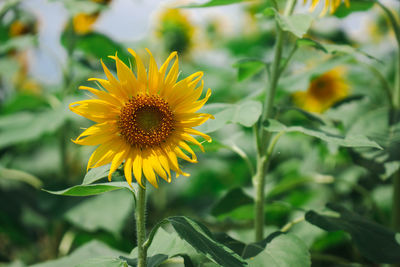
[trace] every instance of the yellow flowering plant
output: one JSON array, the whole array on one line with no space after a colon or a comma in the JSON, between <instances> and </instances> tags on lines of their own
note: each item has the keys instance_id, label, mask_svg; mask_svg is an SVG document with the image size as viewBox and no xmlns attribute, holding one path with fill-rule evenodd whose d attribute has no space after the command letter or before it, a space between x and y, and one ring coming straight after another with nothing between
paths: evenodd
<instances>
[{"instance_id":1,"label":"yellow flowering plant","mask_svg":"<svg viewBox=\"0 0 400 267\"><path fill-rule=\"evenodd\" d=\"M398 5L360 0L299 1L295 0L275 1L210 0L164 8L156 2L95 0L30 1L6 0L0 9L0 265L46 267L52 266L101 267L190 266L224 267L293 266L297 267L351 265L364 266L400 263L398 232L400 228L400 21L394 10ZM387 20L381 27L391 25L393 36L372 42L362 25L363 15L375 14L371 6L379 7ZM33 33L20 15L24 9L32 9L39 21ZM187 56L199 42L194 36L206 37L207 26L213 42ZM210 18L224 19L228 23L210 27ZM110 8L98 30L94 26L106 8ZM36 48L29 44L30 34L39 34ZM13 50L24 53L23 61L18 63ZM67 12L69 16L58 16L58 9ZM59 42L56 47L49 40Z\"/></svg>"}]
</instances>

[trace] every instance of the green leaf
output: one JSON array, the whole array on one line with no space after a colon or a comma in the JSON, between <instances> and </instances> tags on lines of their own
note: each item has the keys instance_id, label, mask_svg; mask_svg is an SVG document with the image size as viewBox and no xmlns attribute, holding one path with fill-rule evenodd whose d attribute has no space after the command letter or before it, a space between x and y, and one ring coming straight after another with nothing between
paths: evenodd
<instances>
[{"instance_id":1,"label":"green leaf","mask_svg":"<svg viewBox=\"0 0 400 267\"><path fill-rule=\"evenodd\" d=\"M350 2L350 6L348 7L343 3L339 6L337 10L335 11L334 16L341 18L343 18L349 15L354 12L365 11L370 9L374 5L374 1L356 0L351 0Z\"/></svg>"},{"instance_id":2,"label":"green leaf","mask_svg":"<svg viewBox=\"0 0 400 267\"><path fill-rule=\"evenodd\" d=\"M42 181L38 178L26 172L18 170L4 168L0 166L0 179L6 179L26 183L36 188L40 188L42 185Z\"/></svg>"},{"instance_id":3,"label":"green leaf","mask_svg":"<svg viewBox=\"0 0 400 267\"><path fill-rule=\"evenodd\" d=\"M391 122L391 112L389 108L385 107L371 110L361 115L356 121L351 124L351 127L348 132L349 134L354 133L361 132L369 138L375 141L385 149L382 151L378 151L370 149L359 149L352 151L351 155L355 163L360 165L367 169L375 175L379 175L382 180L386 180L398 170L400 166L400 153L398 153L400 146L400 122Z\"/></svg>"},{"instance_id":4,"label":"green leaf","mask_svg":"<svg viewBox=\"0 0 400 267\"><path fill-rule=\"evenodd\" d=\"M276 267L289 266L304 267L311 266L310 254L307 247L302 240L297 237L293 235L287 234L281 234L274 238L267 244L266 248L254 257L247 260L249 266L254 267L264 267L267 262L269 267ZM272 234L276 236L276 233Z\"/></svg>"},{"instance_id":5,"label":"green leaf","mask_svg":"<svg viewBox=\"0 0 400 267\"><path fill-rule=\"evenodd\" d=\"M100 194L110 191L121 189L125 188L133 192L135 190L130 187L129 186L127 182L109 182L107 183L103 183L84 185L78 185L65 189L66 190L55 191L43 190L49 193L57 195L74 196L88 196Z\"/></svg>"},{"instance_id":6,"label":"green leaf","mask_svg":"<svg viewBox=\"0 0 400 267\"><path fill-rule=\"evenodd\" d=\"M316 122L322 125L327 125L326 118L319 114L311 112L309 112L300 108L292 106L288 106L286 107L279 107L279 111L281 112L294 111L299 113L305 116L308 120Z\"/></svg>"},{"instance_id":7,"label":"green leaf","mask_svg":"<svg viewBox=\"0 0 400 267\"><path fill-rule=\"evenodd\" d=\"M248 0L211 0L207 2L202 4L191 4L180 7L183 8L200 8L207 7L220 6L227 5L244 2L248 2Z\"/></svg>"},{"instance_id":8,"label":"green leaf","mask_svg":"<svg viewBox=\"0 0 400 267\"><path fill-rule=\"evenodd\" d=\"M267 66L266 65L263 61L255 59L244 59L235 63L233 66L234 67L238 69L238 81L242 81L253 76L257 74L263 69Z\"/></svg>"},{"instance_id":9,"label":"green leaf","mask_svg":"<svg viewBox=\"0 0 400 267\"><path fill-rule=\"evenodd\" d=\"M216 241L206 227L186 217L182 216L177 216L173 217L169 217L168 220L172 225L175 230L181 238L187 242L199 252L203 254L208 258L218 264L229 267L242 266L246 265L242 258L230 249Z\"/></svg>"},{"instance_id":10,"label":"green leaf","mask_svg":"<svg viewBox=\"0 0 400 267\"><path fill-rule=\"evenodd\" d=\"M37 38L33 35L24 35L26 36L22 36L10 39L4 43L0 45L0 54L4 54L10 51L11 50L15 50L22 51L33 46L37 44Z\"/></svg>"},{"instance_id":11,"label":"green leaf","mask_svg":"<svg viewBox=\"0 0 400 267\"><path fill-rule=\"evenodd\" d=\"M128 267L128 263L124 260L120 258L104 257L98 257L100 258L95 258L89 259L77 265L74 266L76 267Z\"/></svg>"},{"instance_id":12,"label":"green leaf","mask_svg":"<svg viewBox=\"0 0 400 267\"><path fill-rule=\"evenodd\" d=\"M295 14L288 16L284 16L276 12L276 13L275 17L277 21L282 29L282 30L290 32L299 38L302 38L304 34L306 34L311 25L313 18L311 15L305 14Z\"/></svg>"},{"instance_id":13,"label":"green leaf","mask_svg":"<svg viewBox=\"0 0 400 267\"><path fill-rule=\"evenodd\" d=\"M68 256L38 264L32 265L32 267L74 267L79 264L83 262L92 258L101 257L113 257L117 258L122 255L123 256L127 256L125 253L115 250L102 243L98 241L94 240L80 247Z\"/></svg>"},{"instance_id":14,"label":"green leaf","mask_svg":"<svg viewBox=\"0 0 400 267\"><path fill-rule=\"evenodd\" d=\"M363 256L374 262L381 263L396 263L400 262L400 245L396 240L396 233L372 221L363 218L357 214L350 211L336 204L328 204L327 207L339 213L341 217L336 217L318 214L316 211L310 211L306 213L305 217L307 221L327 231L333 231L344 230L350 234L355 245Z\"/></svg>"},{"instance_id":15,"label":"green leaf","mask_svg":"<svg viewBox=\"0 0 400 267\"><path fill-rule=\"evenodd\" d=\"M339 44L323 44L323 47L331 54L335 54L339 53L353 55L361 55L379 62L382 63L384 63L382 61L371 55L349 45Z\"/></svg>"},{"instance_id":16,"label":"green leaf","mask_svg":"<svg viewBox=\"0 0 400 267\"><path fill-rule=\"evenodd\" d=\"M214 216L218 216L222 214L228 213L236 209L240 206L254 203L253 199L249 196L245 194L242 188L235 188L229 191L228 191L226 195L221 198L215 205L212 209L211 214Z\"/></svg>"},{"instance_id":17,"label":"green leaf","mask_svg":"<svg viewBox=\"0 0 400 267\"><path fill-rule=\"evenodd\" d=\"M20 112L18 113L0 117L0 148L2 148L22 142L32 141L39 138L45 134L54 133L64 122L68 118L68 114L66 111L66 107L63 106L55 110L48 110L43 112L37 113Z\"/></svg>"},{"instance_id":18,"label":"green leaf","mask_svg":"<svg viewBox=\"0 0 400 267\"><path fill-rule=\"evenodd\" d=\"M132 210L132 195L124 190L118 190L90 198L81 202L65 213L65 218L77 227L90 232L94 232L101 229L113 233L116 237L120 234L128 217Z\"/></svg>"},{"instance_id":19,"label":"green leaf","mask_svg":"<svg viewBox=\"0 0 400 267\"><path fill-rule=\"evenodd\" d=\"M236 104L223 104L219 103L207 105L207 106L203 108L203 112L209 113L214 115L215 119L206 121L205 123L197 128L198 129L203 132L208 133L215 131L223 127L227 124L231 123L235 123L240 124L246 127L250 127L256 123L261 114L262 108L261 102L250 100Z\"/></svg>"},{"instance_id":20,"label":"green leaf","mask_svg":"<svg viewBox=\"0 0 400 267\"><path fill-rule=\"evenodd\" d=\"M86 174L83 180L82 184L85 185L90 184L92 183L108 176L110 168L110 164L109 164L95 168L90 169Z\"/></svg>"},{"instance_id":21,"label":"green leaf","mask_svg":"<svg viewBox=\"0 0 400 267\"><path fill-rule=\"evenodd\" d=\"M321 44L320 43L308 38L301 38L303 39L298 39L296 42L298 47L309 46L313 47L318 50L320 50L326 53L328 53L328 52L325 47Z\"/></svg>"},{"instance_id":22,"label":"green leaf","mask_svg":"<svg viewBox=\"0 0 400 267\"><path fill-rule=\"evenodd\" d=\"M161 226L157 231L147 253L148 257L155 256L159 254L168 256L167 258L175 257L181 254L192 255L196 255L197 253L195 249L188 243L184 240L175 232L168 232L164 230ZM130 256L137 257L137 247L131 252Z\"/></svg>"},{"instance_id":23,"label":"green leaf","mask_svg":"<svg viewBox=\"0 0 400 267\"><path fill-rule=\"evenodd\" d=\"M157 267L161 265L164 261L168 259L168 256L164 254L155 254L155 255L147 257L146 267ZM136 258L119 257L125 260L129 265L130 266L137 266L138 260L136 254Z\"/></svg>"},{"instance_id":24,"label":"green leaf","mask_svg":"<svg viewBox=\"0 0 400 267\"><path fill-rule=\"evenodd\" d=\"M287 126L275 120L270 119L266 121L264 125L265 129L271 132L299 132L307 135L312 136L327 142L337 145L347 147L372 147L382 149L376 142L370 140L366 137L362 135L352 135L342 136L334 134L320 130L310 129L300 126Z\"/></svg>"},{"instance_id":25,"label":"green leaf","mask_svg":"<svg viewBox=\"0 0 400 267\"><path fill-rule=\"evenodd\" d=\"M125 61L130 57L125 48L107 36L103 34L94 32L88 34L82 35L78 35L70 36L68 31L66 31L62 34L61 41L64 47L68 47L69 43L73 38L74 44L76 49L82 51L86 54L98 59L108 60L108 56L113 56L117 53L119 58Z\"/></svg>"}]
</instances>

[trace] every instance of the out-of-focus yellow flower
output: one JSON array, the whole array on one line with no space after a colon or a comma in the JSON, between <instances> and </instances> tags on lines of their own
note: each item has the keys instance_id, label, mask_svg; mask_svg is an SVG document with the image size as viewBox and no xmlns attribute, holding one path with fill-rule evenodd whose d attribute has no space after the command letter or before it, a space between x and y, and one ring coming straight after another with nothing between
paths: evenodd
<instances>
[{"instance_id":1,"label":"out-of-focus yellow flower","mask_svg":"<svg viewBox=\"0 0 400 267\"><path fill-rule=\"evenodd\" d=\"M203 90L202 72L197 72L177 82L179 72L177 52L173 52L159 69L149 50L150 60L148 72L141 59L133 50L129 49L136 62L136 74L116 56L111 56L116 62L117 80L102 62L103 68L108 80L93 78L89 80L98 82L106 91L83 86L79 89L87 90L95 95L94 99L80 101L70 104L70 110L97 123L85 130L74 142L81 145L100 145L91 156L88 163L88 168L94 168L111 163L111 168L108 176L109 180L117 168L124 162L124 171L127 182L131 185L132 179L132 173L139 184L143 186L142 177L150 182L154 187L158 187L157 175L169 182L171 181L171 169L178 175L189 176L180 169L178 162L178 157L193 163L197 162L197 157L186 142L199 146L203 151L203 146L191 135L199 135L211 143L211 137L192 128L202 124L213 116L205 113L196 113L206 102L211 94L211 89L207 91L205 98L199 100ZM167 73L170 63L174 59L171 67Z\"/></svg>"},{"instance_id":2,"label":"out-of-focus yellow flower","mask_svg":"<svg viewBox=\"0 0 400 267\"><path fill-rule=\"evenodd\" d=\"M195 28L189 20L185 13L181 9L176 9L166 8L161 14L159 20L159 24L157 32L157 35L162 38L166 49L168 52L177 51L183 53L190 49L193 41L193 37L195 30Z\"/></svg>"},{"instance_id":3,"label":"out-of-focus yellow flower","mask_svg":"<svg viewBox=\"0 0 400 267\"><path fill-rule=\"evenodd\" d=\"M329 10L332 15L335 12L342 2L344 2L347 8L348 7L350 6L350 0L325 0L323 9L320 15L322 16L326 14L328 10ZM324 1L322 0L311 0L311 4L310 11L312 12L320 2ZM304 4L306 4L308 1L309 0L304 0Z\"/></svg>"},{"instance_id":4,"label":"out-of-focus yellow flower","mask_svg":"<svg viewBox=\"0 0 400 267\"><path fill-rule=\"evenodd\" d=\"M36 29L34 28L36 27L35 23L30 23L19 20L16 20L12 23L11 24L9 30L9 35L12 37L20 36L22 35L35 33Z\"/></svg>"},{"instance_id":5,"label":"out-of-focus yellow flower","mask_svg":"<svg viewBox=\"0 0 400 267\"><path fill-rule=\"evenodd\" d=\"M295 104L303 109L311 112L322 113L330 107L336 102L348 96L350 87L347 81L343 77L345 73L345 67L337 67L329 71L312 80L307 91L294 93L293 97Z\"/></svg>"},{"instance_id":6,"label":"out-of-focus yellow flower","mask_svg":"<svg viewBox=\"0 0 400 267\"><path fill-rule=\"evenodd\" d=\"M79 13L73 17L72 21L74 32L79 35L84 35L89 33L92 32L94 23L96 22L99 16L100 12L98 10L97 12L91 13ZM91 0L91 2L97 3L105 6L111 3L113 1L111 0Z\"/></svg>"},{"instance_id":7,"label":"out-of-focus yellow flower","mask_svg":"<svg viewBox=\"0 0 400 267\"><path fill-rule=\"evenodd\" d=\"M93 25L96 21L99 15L99 13L90 14L80 13L73 17L73 26L74 32L80 35L83 35L91 32L93 27Z\"/></svg>"}]
</instances>

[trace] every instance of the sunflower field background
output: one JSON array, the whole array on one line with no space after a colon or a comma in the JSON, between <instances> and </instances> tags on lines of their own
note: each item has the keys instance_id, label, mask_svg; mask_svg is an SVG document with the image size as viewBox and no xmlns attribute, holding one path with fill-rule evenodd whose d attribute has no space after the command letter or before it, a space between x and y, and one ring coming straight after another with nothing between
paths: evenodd
<instances>
[{"instance_id":1,"label":"sunflower field background","mask_svg":"<svg viewBox=\"0 0 400 267\"><path fill-rule=\"evenodd\" d=\"M15 267L227 266L270 266L274 267L331 266L400 266L400 2L396 0L330 0L326 1L266 0L151 1L137 0L0 0L0 267ZM126 99L117 110L118 138L137 130L122 126L138 109L124 113L129 105L145 105L145 119L136 121L139 128L167 120L167 132L155 146L152 140L133 141L127 137L125 146L144 158L138 166L134 158L120 156L118 146L110 146L117 156L99 160L97 166L88 163L99 142L95 135L81 138L80 133L113 113L114 109L106 109L74 105L107 96L114 101L122 101L124 89L134 91L143 85L141 98L127 92ZM152 149L153 161L146 161L148 148L161 147L164 142L172 146L172 151ZM184 123L195 130L184 130L189 149L176 133ZM168 96L157 90L169 82L176 75ZM171 131L178 145L167 143ZM130 87L123 78L128 76L136 82ZM182 115L175 114L174 105L182 107ZM190 90L204 86L194 97ZM178 118L198 115L181 123ZM204 104L197 115L189 114ZM118 86L123 93L112 95Z\"/></svg>"}]
</instances>

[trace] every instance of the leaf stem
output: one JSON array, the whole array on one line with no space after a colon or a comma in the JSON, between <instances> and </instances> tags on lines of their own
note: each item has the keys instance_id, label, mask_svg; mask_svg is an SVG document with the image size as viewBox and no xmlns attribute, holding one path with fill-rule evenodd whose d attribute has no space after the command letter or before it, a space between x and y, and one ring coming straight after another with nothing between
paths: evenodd
<instances>
[{"instance_id":1,"label":"leaf stem","mask_svg":"<svg viewBox=\"0 0 400 267\"><path fill-rule=\"evenodd\" d=\"M263 111L260 119L255 128L258 148L257 151L257 163L256 172L252 180L255 191L255 217L254 221L255 235L255 240L258 241L262 240L264 236L264 207L265 193L264 189L265 183L265 178L269 165L272 152L278 138L275 141L271 143L271 134L264 129L263 124L267 119L272 117L273 113L273 104L277 87L281 72L281 64L283 45L284 33L277 21L276 23L276 41L274 51L274 58L271 71L270 80L265 97ZM288 0L285 7L284 16L289 16L293 11L297 0Z\"/></svg>"},{"instance_id":2,"label":"leaf stem","mask_svg":"<svg viewBox=\"0 0 400 267\"><path fill-rule=\"evenodd\" d=\"M301 222L305 221L305 217L303 216L297 218L292 221L291 221L282 227L280 231L282 232L286 232L290 230L293 226Z\"/></svg>"},{"instance_id":3,"label":"leaf stem","mask_svg":"<svg viewBox=\"0 0 400 267\"><path fill-rule=\"evenodd\" d=\"M136 229L138 253L138 267L146 267L147 249L144 245L145 240L146 236L145 220L146 200L146 188L144 187L139 186L137 199L136 206L135 217L136 215ZM146 186L144 181L142 186Z\"/></svg>"},{"instance_id":4,"label":"leaf stem","mask_svg":"<svg viewBox=\"0 0 400 267\"><path fill-rule=\"evenodd\" d=\"M146 251L147 251L153 240L155 235L156 234L158 229L169 222L167 219L163 219L155 225L149 234L148 238L147 239L144 243L143 246Z\"/></svg>"}]
</instances>

